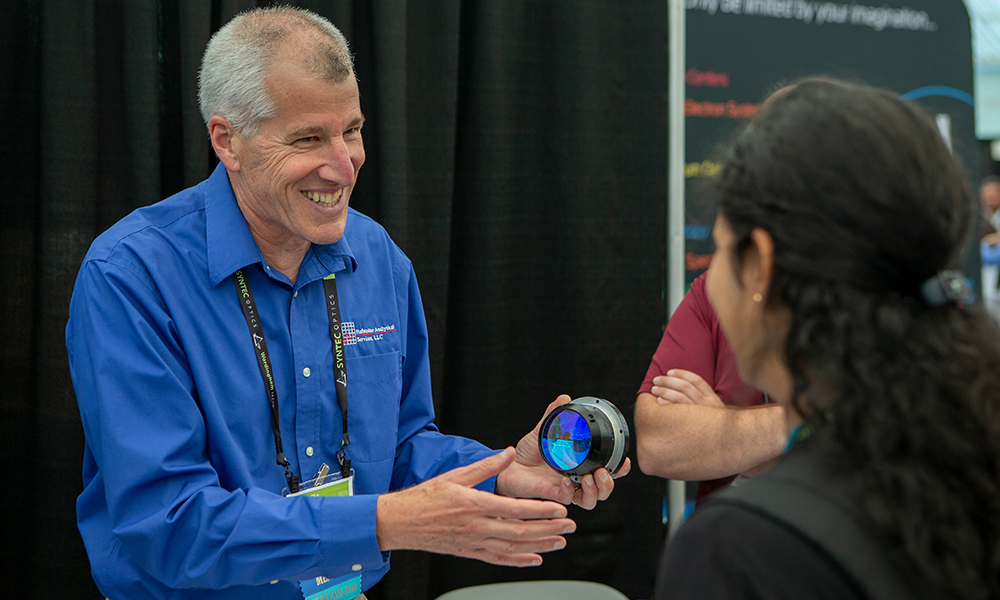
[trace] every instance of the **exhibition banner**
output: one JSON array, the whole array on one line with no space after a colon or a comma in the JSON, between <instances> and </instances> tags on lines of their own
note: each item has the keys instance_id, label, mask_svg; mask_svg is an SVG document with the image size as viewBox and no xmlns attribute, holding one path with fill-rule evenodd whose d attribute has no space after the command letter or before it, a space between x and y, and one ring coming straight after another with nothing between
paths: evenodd
<instances>
[{"instance_id":1,"label":"exhibition banner","mask_svg":"<svg viewBox=\"0 0 1000 600\"><path fill-rule=\"evenodd\" d=\"M753 117L765 96L787 83L811 75L831 76L885 88L924 107L936 120L944 138L970 173L970 186L979 168L979 144L974 134L973 65L970 19L962 0L889 0L877 5L860 2L827 2L800 0L686 0L685 143L685 282L687 286L708 267L713 249L710 234L714 210L699 192L699 182L714 175L719 167L719 149ZM966 270L978 282L978 252L972 252Z\"/></svg>"}]
</instances>

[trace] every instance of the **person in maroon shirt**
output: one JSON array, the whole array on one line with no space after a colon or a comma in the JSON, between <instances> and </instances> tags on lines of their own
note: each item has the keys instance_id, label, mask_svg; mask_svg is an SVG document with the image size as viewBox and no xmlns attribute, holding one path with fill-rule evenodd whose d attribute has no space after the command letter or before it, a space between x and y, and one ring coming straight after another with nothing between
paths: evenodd
<instances>
[{"instance_id":1,"label":"person in maroon shirt","mask_svg":"<svg viewBox=\"0 0 1000 600\"><path fill-rule=\"evenodd\" d=\"M747 385L740 378L732 351L705 292L705 274L697 278L670 319L638 393L635 415L638 464L645 474L673 479L699 481L696 499L699 503L712 492L730 485L738 473L752 474L763 468L783 451L787 433L784 410L781 406L767 403L764 393Z\"/></svg>"}]
</instances>

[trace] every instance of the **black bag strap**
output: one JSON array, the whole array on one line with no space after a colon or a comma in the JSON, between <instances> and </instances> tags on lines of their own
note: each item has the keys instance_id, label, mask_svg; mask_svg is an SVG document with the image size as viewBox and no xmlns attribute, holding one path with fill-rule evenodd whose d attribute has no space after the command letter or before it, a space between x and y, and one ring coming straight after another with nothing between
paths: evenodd
<instances>
[{"instance_id":1,"label":"black bag strap","mask_svg":"<svg viewBox=\"0 0 1000 600\"><path fill-rule=\"evenodd\" d=\"M795 451L786 456L768 472L716 496L709 504L725 504L741 506L763 514L789 527L815 543L844 569L870 599L921 598L929 592L925 587L923 595L917 592L914 579L896 555L890 554L864 527L849 503L849 487L842 478L833 477L828 470L822 468L819 458L806 451Z\"/></svg>"}]
</instances>

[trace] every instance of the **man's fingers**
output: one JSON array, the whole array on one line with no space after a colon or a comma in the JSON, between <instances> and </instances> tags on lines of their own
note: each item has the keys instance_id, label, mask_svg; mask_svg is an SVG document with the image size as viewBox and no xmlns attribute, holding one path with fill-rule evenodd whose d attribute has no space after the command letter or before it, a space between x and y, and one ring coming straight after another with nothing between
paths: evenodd
<instances>
[{"instance_id":1,"label":"man's fingers","mask_svg":"<svg viewBox=\"0 0 1000 600\"><path fill-rule=\"evenodd\" d=\"M526 520L514 519L485 519L475 524L473 534L483 539L496 540L502 541L507 546L500 546L495 542L491 542L491 548L498 551L502 550L509 553L550 551L557 548L550 548L551 542L558 540L566 541L562 536L575 532L577 524L570 518L556 518L554 519Z\"/></svg>"},{"instance_id":2,"label":"man's fingers","mask_svg":"<svg viewBox=\"0 0 1000 600\"><path fill-rule=\"evenodd\" d=\"M665 387L675 390L692 400L696 399L702 392L690 381L684 378L675 375L673 374L682 372L681 371L671 371L664 384Z\"/></svg>"},{"instance_id":3,"label":"man's fingers","mask_svg":"<svg viewBox=\"0 0 1000 600\"><path fill-rule=\"evenodd\" d=\"M656 398L658 404L694 404L693 399L687 395L663 384L662 386L653 386L650 391Z\"/></svg>"},{"instance_id":4,"label":"man's fingers","mask_svg":"<svg viewBox=\"0 0 1000 600\"><path fill-rule=\"evenodd\" d=\"M444 480L467 487L473 487L486 480L497 475L513 462L515 455L515 448L509 447L499 453L463 467L457 468L439 476Z\"/></svg>"},{"instance_id":5,"label":"man's fingers","mask_svg":"<svg viewBox=\"0 0 1000 600\"><path fill-rule=\"evenodd\" d=\"M533 500L517 498L512 498L491 494L482 496L480 503L487 516L503 519L530 520L542 519L546 520L563 518L567 515L566 507L556 502L545 500ZM564 533L561 531L554 531L554 533Z\"/></svg>"},{"instance_id":6,"label":"man's fingers","mask_svg":"<svg viewBox=\"0 0 1000 600\"><path fill-rule=\"evenodd\" d=\"M483 541L482 549L502 555L538 554L556 551L565 548L567 543L565 538L561 536L552 536L548 537L519 541L509 540L501 538L488 538Z\"/></svg>"},{"instance_id":7,"label":"man's fingers","mask_svg":"<svg viewBox=\"0 0 1000 600\"><path fill-rule=\"evenodd\" d=\"M597 490L597 495L598 501L604 501L610 496L614 488L614 479L606 469L602 468L595 473L595 483Z\"/></svg>"},{"instance_id":8,"label":"man's fingers","mask_svg":"<svg viewBox=\"0 0 1000 600\"><path fill-rule=\"evenodd\" d=\"M480 547L472 552L472 557L494 564L519 567L536 566L542 563L540 554L557 551L566 547L567 541L564 535L572 533L577 529L575 523L569 519L560 519L546 522L540 527L534 522L508 522L501 520L494 523L496 536L481 540ZM540 531L556 529L559 535L536 537Z\"/></svg>"},{"instance_id":9,"label":"man's fingers","mask_svg":"<svg viewBox=\"0 0 1000 600\"><path fill-rule=\"evenodd\" d=\"M573 503L585 509L590 510L596 507L597 503L608 498L614 489L614 482L612 477L607 470L602 467L598 469L592 474L588 474L581 478L580 486L574 495Z\"/></svg>"},{"instance_id":10,"label":"man's fingers","mask_svg":"<svg viewBox=\"0 0 1000 600\"><path fill-rule=\"evenodd\" d=\"M485 549L479 549L462 556L482 561L488 563L500 566L515 567L521 568L528 567L535 567L541 565L543 561L541 556L537 554L506 554Z\"/></svg>"},{"instance_id":11,"label":"man's fingers","mask_svg":"<svg viewBox=\"0 0 1000 600\"><path fill-rule=\"evenodd\" d=\"M493 552L484 549L469 553L468 557L499 566L517 567L519 568L540 566L542 563L542 557L537 554L524 554L510 555Z\"/></svg>"},{"instance_id":12,"label":"man's fingers","mask_svg":"<svg viewBox=\"0 0 1000 600\"><path fill-rule=\"evenodd\" d=\"M659 404L674 403L692 403L706 406L725 407L715 392L702 377L692 372L680 369L671 369L666 375L654 377L654 386L650 391L656 398Z\"/></svg>"},{"instance_id":13,"label":"man's fingers","mask_svg":"<svg viewBox=\"0 0 1000 600\"><path fill-rule=\"evenodd\" d=\"M574 494L573 503L574 504L586 510L591 510L596 507L598 501L598 489L595 480L594 474L588 474L581 477L580 485Z\"/></svg>"},{"instance_id":14,"label":"man's fingers","mask_svg":"<svg viewBox=\"0 0 1000 600\"><path fill-rule=\"evenodd\" d=\"M631 465L630 458L626 457L622 465L619 469L613 476L614 480L626 476L630 471Z\"/></svg>"},{"instance_id":15,"label":"man's fingers","mask_svg":"<svg viewBox=\"0 0 1000 600\"><path fill-rule=\"evenodd\" d=\"M690 384L701 393L705 395L715 395L715 392L701 376L693 372L681 369L674 369L669 372L670 376L684 380Z\"/></svg>"},{"instance_id":16,"label":"man's fingers","mask_svg":"<svg viewBox=\"0 0 1000 600\"><path fill-rule=\"evenodd\" d=\"M626 458L619 470L612 476L609 471L602 467L589 474L582 477L579 488L574 492L573 503L587 510L595 508L598 502L605 500L610 496L614 488L614 480L627 475L631 467L630 459Z\"/></svg>"}]
</instances>

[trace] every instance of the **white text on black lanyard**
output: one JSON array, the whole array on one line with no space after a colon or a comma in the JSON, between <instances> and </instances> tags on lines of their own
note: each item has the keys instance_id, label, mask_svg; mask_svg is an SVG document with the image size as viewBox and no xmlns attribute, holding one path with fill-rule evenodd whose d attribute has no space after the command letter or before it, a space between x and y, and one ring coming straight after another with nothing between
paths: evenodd
<instances>
[{"instance_id":1,"label":"white text on black lanyard","mask_svg":"<svg viewBox=\"0 0 1000 600\"><path fill-rule=\"evenodd\" d=\"M278 401L271 364L258 311L251 290L242 270L238 270L233 276L244 315L249 329L271 409L272 429L275 441L277 464L284 467L286 479L291 493L298 493L299 479L291 470L289 463L283 453L281 440ZM346 478L350 475L351 461L346 456L345 448L349 444L346 364L335 276L331 274L323 279L334 361L335 384L337 399L341 409L343 420L343 435L341 447L337 456L342 475Z\"/></svg>"}]
</instances>

